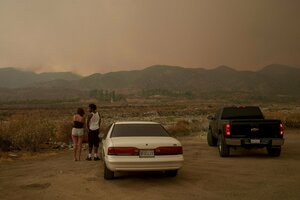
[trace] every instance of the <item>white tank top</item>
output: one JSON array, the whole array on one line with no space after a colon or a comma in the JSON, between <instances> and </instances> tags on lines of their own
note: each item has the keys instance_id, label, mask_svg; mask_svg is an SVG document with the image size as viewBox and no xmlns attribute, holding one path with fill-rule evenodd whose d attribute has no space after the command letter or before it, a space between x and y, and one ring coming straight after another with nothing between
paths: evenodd
<instances>
[{"instance_id":1,"label":"white tank top","mask_svg":"<svg viewBox=\"0 0 300 200\"><path fill-rule=\"evenodd\" d=\"M89 129L92 130L96 130L100 128L99 125L100 117L98 113L99 112L93 113L92 111L92 116L89 122Z\"/></svg>"}]
</instances>

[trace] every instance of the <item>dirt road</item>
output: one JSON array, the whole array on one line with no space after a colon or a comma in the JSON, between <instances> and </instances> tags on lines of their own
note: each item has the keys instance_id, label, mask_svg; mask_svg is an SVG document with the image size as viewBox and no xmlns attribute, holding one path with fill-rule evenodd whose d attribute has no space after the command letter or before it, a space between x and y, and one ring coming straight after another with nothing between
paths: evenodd
<instances>
[{"instance_id":1,"label":"dirt road","mask_svg":"<svg viewBox=\"0 0 300 200\"><path fill-rule=\"evenodd\" d=\"M184 148L185 164L176 178L166 178L160 172L138 173L125 173L119 174L117 179L109 181L103 180L103 162L91 161L84 161L76 162L72 161L72 151L67 151L51 157L32 160L0 163L0 199L46 199L116 199L120 200L145 199L265 199L300 199L300 131L288 131L286 135L286 143L280 158L273 158L267 157L265 149L247 151L242 149L235 150L231 158L220 158L216 148L208 147L205 139L194 137L181 138Z\"/></svg>"}]
</instances>

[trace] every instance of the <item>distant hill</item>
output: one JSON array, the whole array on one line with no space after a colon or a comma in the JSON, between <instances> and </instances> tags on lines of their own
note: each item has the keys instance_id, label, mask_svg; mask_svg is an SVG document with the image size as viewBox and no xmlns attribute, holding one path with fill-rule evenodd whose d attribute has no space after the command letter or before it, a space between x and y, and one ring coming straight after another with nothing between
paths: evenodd
<instances>
[{"instance_id":1,"label":"distant hill","mask_svg":"<svg viewBox=\"0 0 300 200\"><path fill-rule=\"evenodd\" d=\"M79 75L75 74L71 72L57 72L49 73L51 72L37 74L33 72L25 71L18 70L14 68L0 68L0 87L5 88L20 88L29 87L39 83L56 80L61 80L72 81L77 80L83 78Z\"/></svg>"},{"instance_id":2,"label":"distant hill","mask_svg":"<svg viewBox=\"0 0 300 200\"><path fill-rule=\"evenodd\" d=\"M258 71L241 71L233 69L227 66L221 66L214 69L192 68L185 68L176 66L158 65L151 66L142 70L123 71L113 72L102 74L97 73L86 77L81 77L72 73L46 73L38 74L31 72L20 71L10 68L0 69L0 87L5 88L17 88L31 86L38 88L55 88L60 89L67 88L71 90L89 90L93 89L114 90L118 92L129 94L136 94L144 90L150 90L157 89L168 90L178 92L191 92L195 94L230 94L241 93L250 94L253 96L300 96L300 68L276 64L271 64Z\"/></svg>"},{"instance_id":3,"label":"distant hill","mask_svg":"<svg viewBox=\"0 0 300 200\"><path fill-rule=\"evenodd\" d=\"M96 74L71 82L69 86L78 88L97 89L101 88L105 89L125 91L137 91L151 89L163 89L177 91L191 91L196 93L219 92L247 92L254 93L258 95L300 95L300 68L282 65L269 65L258 71L239 71L226 66L221 66L211 70L199 68L185 68L173 66L157 65L146 68L142 70L125 71L113 72L105 74Z\"/></svg>"}]
</instances>

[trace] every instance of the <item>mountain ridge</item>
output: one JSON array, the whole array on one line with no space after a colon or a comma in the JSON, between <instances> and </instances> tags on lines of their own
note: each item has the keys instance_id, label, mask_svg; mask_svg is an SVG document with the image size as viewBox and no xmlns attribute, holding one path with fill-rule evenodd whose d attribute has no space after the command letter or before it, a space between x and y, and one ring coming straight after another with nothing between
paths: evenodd
<instances>
[{"instance_id":1,"label":"mountain ridge","mask_svg":"<svg viewBox=\"0 0 300 200\"><path fill-rule=\"evenodd\" d=\"M300 68L286 65L276 64L270 64L259 70L255 71L237 70L228 66L222 65L214 69L194 68L186 68L178 66L160 65L153 65L141 70L134 70L111 72L103 74L97 73L87 76L80 77L71 75L67 72L63 73L54 73L54 79L51 73L47 73L37 74L33 72L23 72L23 75L35 80L31 82L24 78L19 70L0 69L0 87L5 88L3 82L19 86L17 88L35 87L36 88L52 88L63 89L61 88L80 90L84 91L96 89L111 90L122 93L131 94L135 94L145 90L150 90L159 89L177 92L191 92L195 94L220 93L231 93L238 92L247 93L258 96L286 95L293 96L300 96ZM5 71L16 72L12 79L4 81L1 78L5 77L1 71ZM18 78L23 81L23 84L14 84L13 81Z\"/></svg>"},{"instance_id":2,"label":"mountain ridge","mask_svg":"<svg viewBox=\"0 0 300 200\"><path fill-rule=\"evenodd\" d=\"M30 71L21 70L16 68L11 67L7 67L5 68L0 68L0 87L9 88L17 88L32 87L35 83L39 83L51 81L56 80L65 80L70 81L77 80L82 78L83 77L79 75L72 72L48 72L38 73Z\"/></svg>"}]
</instances>

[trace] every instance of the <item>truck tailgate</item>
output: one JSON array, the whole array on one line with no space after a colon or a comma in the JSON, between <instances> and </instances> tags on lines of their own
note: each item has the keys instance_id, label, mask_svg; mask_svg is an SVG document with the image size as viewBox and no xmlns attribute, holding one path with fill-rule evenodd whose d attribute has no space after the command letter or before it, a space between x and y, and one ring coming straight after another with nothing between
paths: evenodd
<instances>
[{"instance_id":1,"label":"truck tailgate","mask_svg":"<svg viewBox=\"0 0 300 200\"><path fill-rule=\"evenodd\" d=\"M231 121L231 137L234 138L282 138L282 135L280 135L280 120L235 120Z\"/></svg>"}]
</instances>

